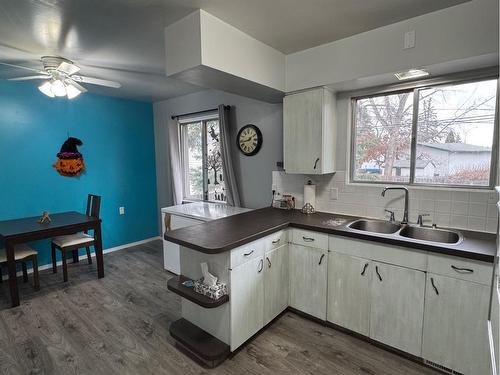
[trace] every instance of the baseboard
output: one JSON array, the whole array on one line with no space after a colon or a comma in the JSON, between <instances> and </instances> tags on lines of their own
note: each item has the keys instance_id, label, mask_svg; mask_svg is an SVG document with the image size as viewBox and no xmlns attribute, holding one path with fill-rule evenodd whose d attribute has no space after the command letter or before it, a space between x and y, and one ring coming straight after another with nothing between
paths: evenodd
<instances>
[{"instance_id":1,"label":"baseboard","mask_svg":"<svg viewBox=\"0 0 500 375\"><path fill-rule=\"evenodd\" d=\"M138 241L121 245L103 250L103 254L106 254L114 252L136 246L151 242L156 240L160 240L162 238L159 236L153 237ZM53 268L51 263L39 266L39 271ZM79 260L86 260L88 256L84 255L79 256ZM22 270L16 273L18 277L22 276ZM62 261L58 261L56 266L62 266ZM3 280L8 280L8 275L3 275ZM28 272L30 275L33 271L32 268L28 268ZM93 251L90 256L95 259L95 253Z\"/></svg>"}]
</instances>

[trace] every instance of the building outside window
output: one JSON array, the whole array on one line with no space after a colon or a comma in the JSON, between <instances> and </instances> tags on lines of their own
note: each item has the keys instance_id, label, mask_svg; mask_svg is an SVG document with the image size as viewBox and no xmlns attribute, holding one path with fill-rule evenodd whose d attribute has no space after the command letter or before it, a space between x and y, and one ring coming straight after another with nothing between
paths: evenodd
<instances>
[{"instance_id":1,"label":"building outside window","mask_svg":"<svg viewBox=\"0 0 500 375\"><path fill-rule=\"evenodd\" d=\"M219 121L217 117L213 118L194 120L189 122L181 123L181 154L183 169L184 200L199 200L215 202L226 202L226 194L222 164L220 130Z\"/></svg>"},{"instance_id":2,"label":"building outside window","mask_svg":"<svg viewBox=\"0 0 500 375\"><path fill-rule=\"evenodd\" d=\"M494 182L494 158L499 156L493 148L496 123L496 109L497 79L484 79L472 81L423 87L390 93L353 98L353 129L352 144L351 181L362 182L468 187L491 187Z\"/></svg>"}]
</instances>

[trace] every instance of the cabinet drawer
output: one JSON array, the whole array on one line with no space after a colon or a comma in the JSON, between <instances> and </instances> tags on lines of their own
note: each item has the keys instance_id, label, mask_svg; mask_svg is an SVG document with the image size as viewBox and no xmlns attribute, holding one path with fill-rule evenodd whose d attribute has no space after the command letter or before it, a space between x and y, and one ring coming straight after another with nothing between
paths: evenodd
<instances>
[{"instance_id":1,"label":"cabinet drawer","mask_svg":"<svg viewBox=\"0 0 500 375\"><path fill-rule=\"evenodd\" d=\"M238 266L247 262L257 257L263 257L265 250L264 246L264 242L260 239L250 243L237 248L231 250L230 260L230 264L231 270Z\"/></svg>"},{"instance_id":2,"label":"cabinet drawer","mask_svg":"<svg viewBox=\"0 0 500 375\"><path fill-rule=\"evenodd\" d=\"M292 242L296 244L315 248L324 249L328 249L328 235L323 233L293 228L292 231Z\"/></svg>"},{"instance_id":3,"label":"cabinet drawer","mask_svg":"<svg viewBox=\"0 0 500 375\"><path fill-rule=\"evenodd\" d=\"M489 285L491 284L492 270L492 264L490 263L450 256L429 254L428 259L428 272L451 277L458 279Z\"/></svg>"},{"instance_id":4,"label":"cabinet drawer","mask_svg":"<svg viewBox=\"0 0 500 375\"><path fill-rule=\"evenodd\" d=\"M264 246L266 252L278 248L283 245L287 244L288 238L288 231L286 230L282 230L265 237L265 238L262 239Z\"/></svg>"},{"instance_id":5,"label":"cabinet drawer","mask_svg":"<svg viewBox=\"0 0 500 375\"><path fill-rule=\"evenodd\" d=\"M329 250L361 258L369 259L381 262L419 270L426 271L427 267L427 253L423 251L397 246L385 244L367 240L354 239L338 236L329 236Z\"/></svg>"}]
</instances>

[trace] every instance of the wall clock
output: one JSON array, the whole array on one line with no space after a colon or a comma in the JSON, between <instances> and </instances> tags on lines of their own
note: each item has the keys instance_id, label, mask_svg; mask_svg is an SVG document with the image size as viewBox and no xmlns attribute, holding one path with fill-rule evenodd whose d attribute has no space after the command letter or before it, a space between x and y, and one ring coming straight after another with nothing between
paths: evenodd
<instances>
[{"instance_id":1,"label":"wall clock","mask_svg":"<svg viewBox=\"0 0 500 375\"><path fill-rule=\"evenodd\" d=\"M249 124L242 127L239 131L237 137L237 143L238 147L243 154L247 156L252 156L258 153L262 145L263 140L261 131L258 127L252 124Z\"/></svg>"}]
</instances>

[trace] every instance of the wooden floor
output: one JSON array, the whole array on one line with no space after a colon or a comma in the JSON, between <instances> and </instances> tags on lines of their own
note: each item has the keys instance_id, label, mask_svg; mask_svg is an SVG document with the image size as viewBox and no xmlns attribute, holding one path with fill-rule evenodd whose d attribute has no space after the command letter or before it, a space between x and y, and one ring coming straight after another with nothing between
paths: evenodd
<instances>
[{"instance_id":1,"label":"wooden floor","mask_svg":"<svg viewBox=\"0 0 500 375\"><path fill-rule=\"evenodd\" d=\"M96 267L87 265L85 261L69 266L69 282L63 285L61 273L54 275L48 270L41 273L41 291L33 292L29 284L21 284L21 306L13 309L9 308L7 282L0 285L0 374L173 374L288 374L346 374L438 374L431 370L343 333L310 321L290 312L286 313L235 355L216 369L211 370L201 367L177 349L168 332L169 324L180 317L180 298L167 290L166 282L170 275L162 269L161 241L147 244L105 255L106 278L100 280L96 279Z\"/></svg>"}]
</instances>

